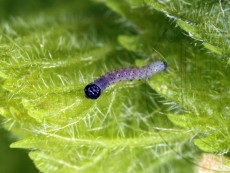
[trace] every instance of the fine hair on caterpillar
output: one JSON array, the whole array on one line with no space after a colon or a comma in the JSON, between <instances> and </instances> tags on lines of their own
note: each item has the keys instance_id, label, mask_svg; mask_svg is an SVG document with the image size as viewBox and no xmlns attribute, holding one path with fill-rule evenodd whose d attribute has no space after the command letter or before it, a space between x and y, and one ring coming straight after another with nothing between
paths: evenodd
<instances>
[{"instance_id":1,"label":"fine hair on caterpillar","mask_svg":"<svg viewBox=\"0 0 230 173\"><path fill-rule=\"evenodd\" d=\"M156 73L166 70L167 66L167 63L163 61L157 61L155 62L139 68L130 68L122 69L108 73L95 80L95 81L89 84L84 88L85 96L90 99L96 99L100 96L104 89L117 82L129 80L137 80L145 78L148 79L153 75Z\"/></svg>"}]
</instances>

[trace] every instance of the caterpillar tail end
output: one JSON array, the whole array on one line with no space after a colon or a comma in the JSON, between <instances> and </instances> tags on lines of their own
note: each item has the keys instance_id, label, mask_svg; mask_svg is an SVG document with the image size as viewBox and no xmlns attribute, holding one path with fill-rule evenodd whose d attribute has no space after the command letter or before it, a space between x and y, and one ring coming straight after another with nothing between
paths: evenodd
<instances>
[{"instance_id":1,"label":"caterpillar tail end","mask_svg":"<svg viewBox=\"0 0 230 173\"><path fill-rule=\"evenodd\" d=\"M93 83L92 83L90 84L89 84L84 88L85 96L90 99L96 99L100 96L101 92L101 91L100 87Z\"/></svg>"}]
</instances>

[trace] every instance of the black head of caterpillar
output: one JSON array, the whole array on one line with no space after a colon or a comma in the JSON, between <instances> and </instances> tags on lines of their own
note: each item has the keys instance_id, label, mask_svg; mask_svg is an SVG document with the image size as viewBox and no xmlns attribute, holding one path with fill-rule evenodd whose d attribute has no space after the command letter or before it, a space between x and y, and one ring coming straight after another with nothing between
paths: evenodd
<instances>
[{"instance_id":1,"label":"black head of caterpillar","mask_svg":"<svg viewBox=\"0 0 230 173\"><path fill-rule=\"evenodd\" d=\"M86 97L92 99L96 99L100 96L101 92L101 91L100 87L93 83L89 84L84 88L86 89L84 89Z\"/></svg>"}]
</instances>

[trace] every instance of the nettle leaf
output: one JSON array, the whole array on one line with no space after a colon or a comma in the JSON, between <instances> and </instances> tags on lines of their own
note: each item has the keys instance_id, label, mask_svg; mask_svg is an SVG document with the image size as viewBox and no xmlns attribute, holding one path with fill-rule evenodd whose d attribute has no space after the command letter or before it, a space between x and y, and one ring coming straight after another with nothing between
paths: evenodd
<instances>
[{"instance_id":1,"label":"nettle leaf","mask_svg":"<svg viewBox=\"0 0 230 173\"><path fill-rule=\"evenodd\" d=\"M227 1L223 1L219 0L215 1L205 0L187 1L169 0L171 1L165 0L144 0L147 4L155 9L164 13L169 17L175 19L180 27L187 32L189 36L197 40L200 40L205 47L210 50L218 54L223 54L222 58L227 57L229 64L229 53L230 51L229 46L230 42L229 37L230 22L229 17L229 10L228 10L230 3Z\"/></svg>"},{"instance_id":2,"label":"nettle leaf","mask_svg":"<svg viewBox=\"0 0 230 173\"><path fill-rule=\"evenodd\" d=\"M112 0L106 1L94 0L105 3L64 1L42 3L38 2L31 4L25 1L26 7L13 11L0 11L7 18L1 22L0 79L1 89L0 114L4 119L2 125L21 140L10 145L14 148L30 149L29 155L39 170L43 172L167 172L194 172L199 161L200 154L190 140L196 136L195 143L202 151L225 153L229 152L228 146L229 124L228 112L229 94L229 68L222 62L218 62L213 55L202 51L200 46L195 47L191 44L192 40L186 37L161 13L151 9L142 1L118 1ZM105 90L98 100L92 100L85 98L83 89L87 84L106 72L121 68L143 65L156 59L166 60L169 67L167 72L156 75L149 80L123 82L114 85ZM211 142L215 143L215 147L210 147ZM36 6L35 10L30 11L32 6ZM218 48L214 45L217 51L224 52ZM164 54L161 58L158 52ZM207 122L211 125L207 129ZM179 129L176 125L183 127Z\"/></svg>"},{"instance_id":3,"label":"nettle leaf","mask_svg":"<svg viewBox=\"0 0 230 173\"><path fill-rule=\"evenodd\" d=\"M166 19L161 18L161 21L157 20L161 16L156 14L152 14L153 11L141 5L133 9L125 10L131 12L126 14L121 10L124 9L124 2L120 3L108 1L108 6L114 3L116 3L116 8L111 7L120 14L125 15L124 17L137 28L139 29L139 34L133 35L123 35L119 36L119 41L124 48L139 54L151 57L151 59L165 59L169 66L167 74L153 76L149 83L155 90L167 99L163 103L169 106L169 110L175 110L178 114L169 114L168 117L173 123L187 129L191 130L196 137L195 144L204 151L209 152L216 152L224 154L229 152L229 125L230 121L229 116L229 105L230 101L229 78L230 70L226 62L220 61L216 59L216 55L208 54L203 50L200 44L196 42L196 46L191 45L192 41L181 34L181 31L176 28L172 29L170 25ZM163 10L172 8L174 15L179 17L182 12L184 17L176 22L182 24L186 17L190 20L194 19L199 20L199 17L195 18L189 18L188 16L193 15L199 10L203 13L197 13L196 16L205 17L202 10L203 7L201 2L196 4L196 8L191 13L187 10L177 11L177 7L173 8L174 1L161 1L162 5L154 1L146 1L159 11L163 11L169 15L169 11ZM212 36L210 33L204 32L207 28L199 26L200 30L185 23L184 28L188 27L196 38L203 39L203 43L212 47L214 52L220 52L224 54L228 52L226 46L221 46L221 50L208 43L208 39L204 40L204 35L208 38ZM213 44L219 43L219 45L226 44L222 34L213 36ZM132 16L142 16L143 13L149 15L144 15L142 19L137 20ZM177 1L178 4L182 3L181 8L185 8L187 3L183 4L185 2ZM126 8L131 1L127 1ZM203 3L208 5L204 8L208 8L209 3ZM151 28L145 27L152 24ZM143 24L139 21L145 20ZM210 21L215 22L210 17ZM119 6L119 4L121 9L117 10ZM213 14L211 17L215 17ZM222 42L216 40L222 40ZM180 111L178 113L178 107ZM212 4L215 5L214 1Z\"/></svg>"},{"instance_id":4,"label":"nettle leaf","mask_svg":"<svg viewBox=\"0 0 230 173\"><path fill-rule=\"evenodd\" d=\"M151 136L146 135L139 138L113 138L115 139L107 138L80 138L66 137L55 134L43 134L45 135L40 135L20 142L14 143L12 147L33 148L31 147L40 148L41 151L35 151L30 153L31 158L34 160L40 170L47 172L53 171L58 172L72 172L77 171L92 172L96 170L97 172L112 171L124 172L129 170L138 171L148 170L160 169L159 167L163 165L170 165L176 153L172 151L166 156L164 156L164 152L169 146L165 145L161 147L159 143L163 142L161 137L156 133L152 133ZM176 133L173 135L178 135L178 139L181 141L185 135L179 135L182 133ZM174 140L175 138L168 134L164 133L163 136ZM171 148L179 147L180 143L178 142ZM156 149L160 150L155 153ZM164 159L168 160L166 163Z\"/></svg>"},{"instance_id":5,"label":"nettle leaf","mask_svg":"<svg viewBox=\"0 0 230 173\"><path fill-rule=\"evenodd\" d=\"M184 159L193 160L192 156L197 155L197 151L191 149L195 146L188 146L188 140L191 136L190 132L177 129L166 117L167 107L161 103L164 99L143 81L124 82L112 86L106 90L98 100L90 100L84 97L83 87L105 72L121 68L134 66L136 61L145 58L122 48L117 41L118 36L138 32L134 26L128 26L125 21L119 23L120 17L101 4L86 2L65 1L57 3L49 2L48 6L42 10L29 11L24 8L25 12L19 11L17 17L10 17L0 23L1 27L1 68L0 72L1 82L1 104L0 113L3 118L3 126L20 139L10 147L30 149L29 155L39 170L43 172L135 172L146 172L170 170L182 170L181 165L186 166L186 170L194 171L194 165ZM37 4L42 7L42 3ZM168 131L164 131L165 127Z\"/></svg>"}]
</instances>

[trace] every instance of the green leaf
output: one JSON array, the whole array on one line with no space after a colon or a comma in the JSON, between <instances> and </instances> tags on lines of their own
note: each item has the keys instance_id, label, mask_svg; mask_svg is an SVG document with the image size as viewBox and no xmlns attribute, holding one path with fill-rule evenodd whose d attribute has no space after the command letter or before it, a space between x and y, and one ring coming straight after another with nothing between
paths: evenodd
<instances>
[{"instance_id":1,"label":"green leaf","mask_svg":"<svg viewBox=\"0 0 230 173\"><path fill-rule=\"evenodd\" d=\"M20 139L11 145L12 148L22 148L30 150L29 156L41 172L170 172L195 172L200 161L200 153L191 141L195 138L194 143L203 151L209 152L228 153L229 120L228 116L229 108L229 69L224 61L218 61L213 54L207 54L198 43L197 47L190 43L195 41L185 36L178 28L174 27L164 15L147 7L143 1L135 0L120 1L110 0L106 1L94 0L98 3L87 1L82 2L72 1L49 1L45 3L37 2L35 11L30 10L35 5L26 1L27 6L21 11L1 11L7 18L0 23L1 38L0 65L0 97L0 115L4 117L3 126ZM84 87L99 76L107 72L121 68L144 65L158 59L162 59L168 63L168 70L154 76L149 80L130 81L118 83L107 88L97 100L87 99L84 94ZM219 57L229 52L224 43L216 44L215 39L220 37L213 36L213 42L204 41L205 46L219 53ZM177 23L197 37L204 40L203 30L187 23L181 18ZM151 0L153 6L159 10L169 8ZM174 15L181 15L179 10L175 10ZM210 147L211 143L215 143L215 147ZM202 4L195 4L202 9ZM208 145L202 143L202 138Z\"/></svg>"},{"instance_id":2,"label":"green leaf","mask_svg":"<svg viewBox=\"0 0 230 173\"><path fill-rule=\"evenodd\" d=\"M229 142L228 137L230 133L229 128L229 123L228 112L230 100L229 95L230 91L227 86L230 86L229 77L230 69L223 62L213 60L215 56L206 53L200 50L201 46L194 47L190 45L190 40L182 36L177 35L177 41L171 34L173 30L167 29L168 33L161 42L155 42L161 38L157 38L156 34L150 30L145 30L145 33L133 36L124 35L119 37L119 41L126 49L142 54L146 54L147 57L152 55L155 59L156 53L149 47L154 46L154 49L162 53L167 62L169 67L168 74L157 75L152 77L149 83L156 91L169 100L163 101L169 106L169 110L175 110L177 113L179 108L181 110L179 115L170 114L168 117L171 121L180 126L188 128L196 134L206 135L211 135L215 132L216 139L220 138L224 144L224 146L227 146ZM224 152L229 151L229 148L223 148L218 150ZM151 18L146 18L144 22L151 22ZM134 21L130 18L136 25L140 25L138 22ZM174 29L174 34L180 32ZM166 29L169 27L164 23ZM154 25L159 26L155 21ZM134 13L139 13L137 9ZM210 129L206 127L210 125Z\"/></svg>"},{"instance_id":3,"label":"green leaf","mask_svg":"<svg viewBox=\"0 0 230 173\"><path fill-rule=\"evenodd\" d=\"M226 143L227 138L226 140L225 136L221 136L220 138L219 134L217 137L216 134L213 135L205 138L195 139L194 141L195 145L196 145L203 150L207 152L229 152L225 150L230 147L228 145L229 143L229 139Z\"/></svg>"},{"instance_id":4,"label":"green leaf","mask_svg":"<svg viewBox=\"0 0 230 173\"><path fill-rule=\"evenodd\" d=\"M103 171L107 172L108 171L124 172L130 170L136 171L138 170L142 172L145 171L150 172L151 170L158 169L162 166L172 164L176 153L173 151L169 152L167 156L164 156L164 150L170 146L165 145L161 146L162 141L162 136L168 139L177 140L173 142L171 148L175 149L181 145L178 141L184 140L185 134L178 132L174 133L161 133L161 137L158 133L151 133L151 136L147 136L128 138L115 138L113 139L109 138L105 139L99 138L84 138L65 137L51 133L47 133L20 141L11 145L11 147L30 148L34 149L39 148L39 151L30 152L30 157L34 160L40 170L47 172L53 171L58 172L72 172L77 171L92 172L96 170L98 172ZM174 138L176 134L177 139Z\"/></svg>"},{"instance_id":5,"label":"green leaf","mask_svg":"<svg viewBox=\"0 0 230 173\"><path fill-rule=\"evenodd\" d=\"M222 1L197 0L188 2L184 1L170 0L171 1L165 0L144 0L147 4L155 9L164 13L169 17L175 19L180 27L188 33L188 36L201 41L207 49L216 53L225 55L227 56L222 56L227 58L229 64L229 59L228 57L230 52L229 45L230 42L229 37L229 28L230 24L229 15L229 3Z\"/></svg>"}]
</instances>

